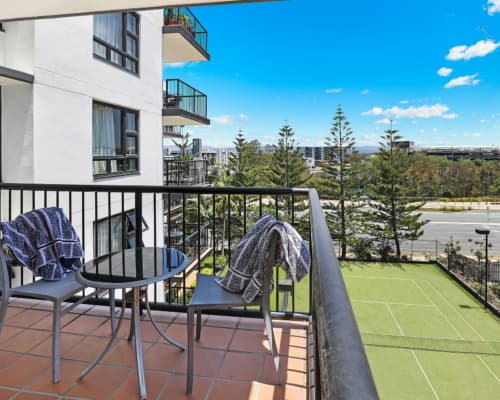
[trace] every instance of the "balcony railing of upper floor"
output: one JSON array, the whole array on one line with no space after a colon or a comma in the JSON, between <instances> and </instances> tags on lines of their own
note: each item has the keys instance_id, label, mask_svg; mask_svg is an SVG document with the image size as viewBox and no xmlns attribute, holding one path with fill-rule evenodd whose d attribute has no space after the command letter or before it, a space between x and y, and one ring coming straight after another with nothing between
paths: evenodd
<instances>
[{"instance_id":1,"label":"balcony railing of upper floor","mask_svg":"<svg viewBox=\"0 0 500 400\"><path fill-rule=\"evenodd\" d=\"M210 123L207 117L207 96L203 93L179 79L167 79L165 82L165 89L163 99L163 109L164 125L192 125L201 124L206 125Z\"/></svg>"},{"instance_id":2,"label":"balcony railing of upper floor","mask_svg":"<svg viewBox=\"0 0 500 400\"><path fill-rule=\"evenodd\" d=\"M192 36L197 45L208 55L207 51L208 45L208 32L188 7L180 7L178 8L168 8L164 9L164 33L169 32L169 28L174 28L179 27Z\"/></svg>"},{"instance_id":3,"label":"balcony railing of upper floor","mask_svg":"<svg viewBox=\"0 0 500 400\"><path fill-rule=\"evenodd\" d=\"M187 186L192 185L204 185L208 184L208 176L210 172L210 165L208 160L170 160L164 159L164 185L168 186L177 185L183 185Z\"/></svg>"},{"instance_id":4,"label":"balcony railing of upper floor","mask_svg":"<svg viewBox=\"0 0 500 400\"><path fill-rule=\"evenodd\" d=\"M190 256L192 266L178 277L152 287L151 305L158 309L185 310L194 286L193 272L216 273L223 264L229 263L237 244L259 218L267 213L292 224L310 244L312 263L310 274L301 282L293 285L286 295L292 298L284 305L284 286L280 284L281 275L276 273L271 307L275 316L287 318L305 318L311 321L313 341L309 348L312 355L311 379L309 383L312 398L348 400L377 399L377 393L346 290L317 192L311 189L142 186L96 185L18 184L1 183L0 188L0 208L2 221L14 219L19 214L36 208L54 206L62 208L79 235L85 252L85 261L103 257L128 246L163 246L176 247ZM32 275L25 269L15 267L15 277L11 280L14 286L32 281ZM260 312L254 309L231 309L228 313L235 315L258 316Z\"/></svg>"},{"instance_id":5,"label":"balcony railing of upper floor","mask_svg":"<svg viewBox=\"0 0 500 400\"><path fill-rule=\"evenodd\" d=\"M163 128L163 136L169 138L175 137L176 138L182 138L183 136L182 131L182 127L180 126L164 125Z\"/></svg>"}]
</instances>

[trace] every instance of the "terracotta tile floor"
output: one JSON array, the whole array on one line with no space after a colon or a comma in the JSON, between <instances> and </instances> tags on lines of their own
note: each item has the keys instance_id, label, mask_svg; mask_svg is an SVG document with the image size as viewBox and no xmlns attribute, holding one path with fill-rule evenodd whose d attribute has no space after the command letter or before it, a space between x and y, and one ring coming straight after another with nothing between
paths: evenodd
<instances>
[{"instance_id":1,"label":"terracotta tile floor","mask_svg":"<svg viewBox=\"0 0 500 400\"><path fill-rule=\"evenodd\" d=\"M275 321L275 333L287 382L284 386L279 386L277 376L272 363L262 321L251 319L211 315L203 317L204 328L200 342L196 344L194 390L191 396L185 396L186 353L164 342L146 319L142 323L143 347L148 399L261 400L307 400L307 324L295 321ZM137 399L138 395L134 359L133 345L127 342L129 320L125 321L119 333L119 340L100 364L82 382L77 382L77 377L97 356L104 347L110 334L110 326L106 307L83 305L63 318L61 380L58 384L51 384L51 315L47 311L47 303L20 299L11 299L6 322L0 337L0 400L13 399L19 400L26 399L40 400L47 399ZM176 340L186 345L186 319L184 314L154 311L155 317L162 330Z\"/></svg>"}]
</instances>

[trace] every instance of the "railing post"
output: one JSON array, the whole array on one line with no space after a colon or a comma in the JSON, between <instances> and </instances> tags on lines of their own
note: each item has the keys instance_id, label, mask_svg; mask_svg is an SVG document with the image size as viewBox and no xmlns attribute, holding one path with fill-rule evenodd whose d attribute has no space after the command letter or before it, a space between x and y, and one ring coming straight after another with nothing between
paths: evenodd
<instances>
[{"instance_id":1,"label":"railing post","mask_svg":"<svg viewBox=\"0 0 500 400\"><path fill-rule=\"evenodd\" d=\"M143 247L142 232L143 209L142 206L142 193L136 190L135 195L135 205L136 221L135 228L136 238L135 242L136 248L138 248Z\"/></svg>"}]
</instances>

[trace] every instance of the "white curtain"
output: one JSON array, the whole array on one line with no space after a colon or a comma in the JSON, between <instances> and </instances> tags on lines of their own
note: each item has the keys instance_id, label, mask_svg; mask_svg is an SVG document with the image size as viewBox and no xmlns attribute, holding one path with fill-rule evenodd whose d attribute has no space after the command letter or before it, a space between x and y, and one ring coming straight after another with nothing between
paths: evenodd
<instances>
[{"instance_id":1,"label":"white curtain","mask_svg":"<svg viewBox=\"0 0 500 400\"><path fill-rule=\"evenodd\" d=\"M113 156L118 154L121 149L121 120L120 111L100 104L93 104L93 156Z\"/></svg>"},{"instance_id":2,"label":"white curtain","mask_svg":"<svg viewBox=\"0 0 500 400\"><path fill-rule=\"evenodd\" d=\"M101 14L94 16L94 35L117 48L122 49L123 47L122 43L123 35L122 33L123 27L122 13L111 13L109 14Z\"/></svg>"}]
</instances>

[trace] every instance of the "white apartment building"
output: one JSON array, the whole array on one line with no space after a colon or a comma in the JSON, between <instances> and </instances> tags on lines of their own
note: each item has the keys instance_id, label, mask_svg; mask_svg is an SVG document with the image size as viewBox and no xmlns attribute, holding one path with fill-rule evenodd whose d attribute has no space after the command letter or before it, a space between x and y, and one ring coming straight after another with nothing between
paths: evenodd
<instances>
[{"instance_id":1,"label":"white apartment building","mask_svg":"<svg viewBox=\"0 0 500 400\"><path fill-rule=\"evenodd\" d=\"M199 97L197 93L185 95L184 86L179 93L168 92L169 83L163 82L163 63L169 62L191 61L210 58L199 41L206 41L206 31L200 32L193 17L186 19L187 8L170 9L8 22L1 23L0 38L0 108L1 182L16 183L105 185L144 185L159 186L163 184L163 159L162 148L163 126L206 123L206 96ZM134 195L108 194L86 193L84 197L62 192L56 202L66 211L71 202L73 224L85 243L86 258L91 259L128 246L135 246L135 238L129 233L135 226ZM163 214L154 211L163 208L163 198L145 195L143 201L143 240L145 245L163 245ZM1 219L55 202L42 193L31 194L12 191L10 201L2 201ZM177 80L169 80L176 91L183 83Z\"/></svg>"}]
</instances>

